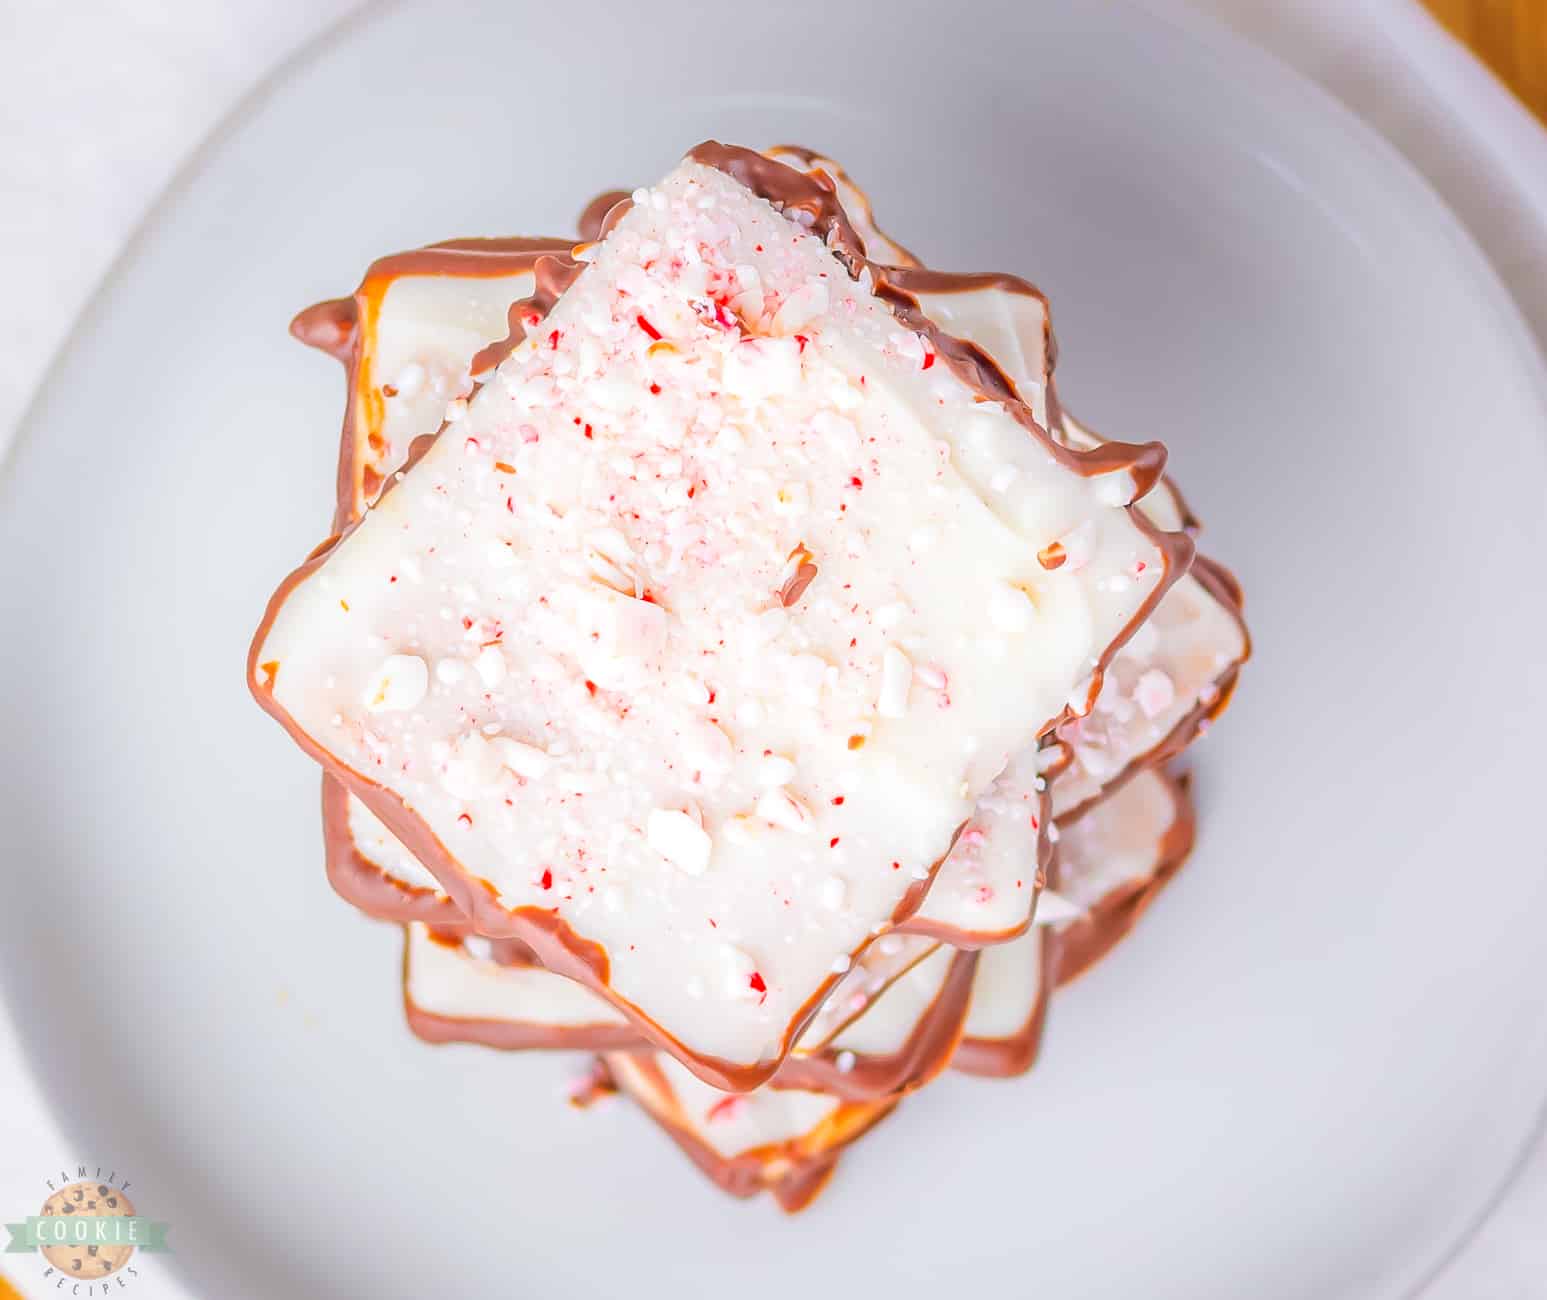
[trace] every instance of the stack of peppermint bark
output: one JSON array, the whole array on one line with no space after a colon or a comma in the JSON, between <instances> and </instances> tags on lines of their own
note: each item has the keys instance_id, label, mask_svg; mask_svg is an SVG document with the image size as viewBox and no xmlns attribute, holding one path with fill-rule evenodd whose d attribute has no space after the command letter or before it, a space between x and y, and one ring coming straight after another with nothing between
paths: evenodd
<instances>
[{"instance_id":1,"label":"stack of peppermint bark","mask_svg":"<svg viewBox=\"0 0 1547 1300\"><path fill-rule=\"evenodd\" d=\"M1052 991L1107 954L1188 855L1194 822L1185 784L1164 768L1225 706L1248 650L1237 585L1224 569L1194 553L1195 522L1168 479L1161 445L1111 442L1078 425L1057 400L1047 300L1018 277L930 270L878 230L864 196L833 161L789 147L763 153L706 142L655 186L590 204L574 239L459 239L378 260L354 295L303 311L293 331L349 368L334 537L279 586L253 642L248 676L256 698L322 766L327 870L337 892L368 914L403 925L406 1017L421 1039L598 1053L599 1079L630 1096L722 1187L799 1208L823 1187L841 1149L946 1068L1007 1077L1031 1068Z\"/></svg>"}]
</instances>

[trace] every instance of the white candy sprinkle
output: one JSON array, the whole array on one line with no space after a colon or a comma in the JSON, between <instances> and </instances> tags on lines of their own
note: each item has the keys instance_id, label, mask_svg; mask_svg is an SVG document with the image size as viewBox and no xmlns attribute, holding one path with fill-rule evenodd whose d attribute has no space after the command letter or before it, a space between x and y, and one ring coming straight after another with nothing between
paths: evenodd
<instances>
[{"instance_id":1,"label":"white candy sprinkle","mask_svg":"<svg viewBox=\"0 0 1547 1300\"><path fill-rule=\"evenodd\" d=\"M843 974L849 971L852 964L851 958L847 954L843 954L833 960L830 969L834 974Z\"/></svg>"},{"instance_id":2,"label":"white candy sprinkle","mask_svg":"<svg viewBox=\"0 0 1547 1300\"><path fill-rule=\"evenodd\" d=\"M767 788L774 788L787 785L795 779L797 768L789 758L775 754L763 758L757 767L756 778L758 785Z\"/></svg>"},{"instance_id":3,"label":"white candy sprinkle","mask_svg":"<svg viewBox=\"0 0 1547 1300\"><path fill-rule=\"evenodd\" d=\"M880 688L876 705L877 711L882 717L900 718L907 714L909 690L913 674L911 662L905 654L894 646L888 646L883 655Z\"/></svg>"},{"instance_id":4,"label":"white candy sprinkle","mask_svg":"<svg viewBox=\"0 0 1547 1300\"><path fill-rule=\"evenodd\" d=\"M839 1073L847 1074L852 1071L856 1063L855 1053L849 1050L839 1051L835 1061L836 1067Z\"/></svg>"},{"instance_id":5,"label":"white candy sprinkle","mask_svg":"<svg viewBox=\"0 0 1547 1300\"><path fill-rule=\"evenodd\" d=\"M945 690L947 683L947 677L944 671L935 665L914 665L914 676L922 686L930 690L941 691Z\"/></svg>"},{"instance_id":6,"label":"white candy sprinkle","mask_svg":"<svg viewBox=\"0 0 1547 1300\"><path fill-rule=\"evenodd\" d=\"M1166 711L1174 703L1176 695L1173 681L1163 670L1152 668L1141 675L1136 684L1133 698L1147 717L1153 719Z\"/></svg>"},{"instance_id":7,"label":"white candy sprinkle","mask_svg":"<svg viewBox=\"0 0 1547 1300\"><path fill-rule=\"evenodd\" d=\"M756 805L757 815L771 824L789 830L804 833L812 829L814 819L809 809L785 789L781 787L767 790L759 798Z\"/></svg>"},{"instance_id":8,"label":"white candy sprinkle","mask_svg":"<svg viewBox=\"0 0 1547 1300\"><path fill-rule=\"evenodd\" d=\"M841 877L835 875L827 877L822 883L820 895L823 906L834 911L841 909L847 898L847 885Z\"/></svg>"},{"instance_id":9,"label":"white candy sprinkle","mask_svg":"<svg viewBox=\"0 0 1547 1300\"><path fill-rule=\"evenodd\" d=\"M731 944L722 944L720 952L724 969L723 978L723 990L727 997L755 999L761 995L752 986L752 978L756 971L756 965L751 956L741 949Z\"/></svg>"},{"instance_id":10,"label":"white candy sprinkle","mask_svg":"<svg viewBox=\"0 0 1547 1300\"><path fill-rule=\"evenodd\" d=\"M821 280L808 280L787 297L781 305L772 322L773 333L791 336L828 311L829 297L827 287Z\"/></svg>"},{"instance_id":11,"label":"white candy sprinkle","mask_svg":"<svg viewBox=\"0 0 1547 1300\"><path fill-rule=\"evenodd\" d=\"M1131 504L1135 498L1137 485L1131 470L1121 470L1101 476L1098 482L1098 496L1102 503L1108 506L1119 507Z\"/></svg>"},{"instance_id":12,"label":"white candy sprinkle","mask_svg":"<svg viewBox=\"0 0 1547 1300\"><path fill-rule=\"evenodd\" d=\"M535 746L507 737L500 737L491 742L503 766L522 778L530 780L540 778L553 766L553 759L547 752Z\"/></svg>"},{"instance_id":13,"label":"white candy sprinkle","mask_svg":"<svg viewBox=\"0 0 1547 1300\"><path fill-rule=\"evenodd\" d=\"M712 852L712 837L691 816L679 810L655 809L649 813L646 829L646 839L654 850L684 872L693 876L701 875L707 870Z\"/></svg>"},{"instance_id":14,"label":"white candy sprinkle","mask_svg":"<svg viewBox=\"0 0 1547 1300\"><path fill-rule=\"evenodd\" d=\"M1062 572L1072 574L1080 572L1091 560L1095 546L1095 531L1093 522L1088 519L1057 540L1067 556L1065 562L1061 567Z\"/></svg>"},{"instance_id":15,"label":"white candy sprinkle","mask_svg":"<svg viewBox=\"0 0 1547 1300\"><path fill-rule=\"evenodd\" d=\"M410 362L401 368L391 384L397 395L406 399L416 396L423 387L427 373L423 366L416 362Z\"/></svg>"},{"instance_id":16,"label":"white candy sprinkle","mask_svg":"<svg viewBox=\"0 0 1547 1300\"><path fill-rule=\"evenodd\" d=\"M1029 630L1035 621L1036 611L1027 591L1019 586L1003 582L995 584L990 593L987 612L993 626L1004 632L1023 632Z\"/></svg>"},{"instance_id":17,"label":"white candy sprinkle","mask_svg":"<svg viewBox=\"0 0 1547 1300\"><path fill-rule=\"evenodd\" d=\"M508 666L503 654L497 646L489 645L482 650L475 661L474 667L486 688L492 689L498 686L507 676Z\"/></svg>"},{"instance_id":18,"label":"white candy sprinkle","mask_svg":"<svg viewBox=\"0 0 1547 1300\"><path fill-rule=\"evenodd\" d=\"M498 752L493 743L481 733L475 731L467 734L454 745L446 762L441 781L447 791L456 799L471 800L481 797L498 784L503 769Z\"/></svg>"},{"instance_id":19,"label":"white candy sprinkle","mask_svg":"<svg viewBox=\"0 0 1547 1300\"><path fill-rule=\"evenodd\" d=\"M366 711L375 713L413 709L422 701L428 690L429 672L425 661L418 656L397 654L386 657L367 687L364 699Z\"/></svg>"},{"instance_id":20,"label":"white candy sprinkle","mask_svg":"<svg viewBox=\"0 0 1547 1300\"><path fill-rule=\"evenodd\" d=\"M492 946L487 938L475 935L466 935L462 941L462 946L467 955L479 961L491 961L493 956Z\"/></svg>"}]
</instances>

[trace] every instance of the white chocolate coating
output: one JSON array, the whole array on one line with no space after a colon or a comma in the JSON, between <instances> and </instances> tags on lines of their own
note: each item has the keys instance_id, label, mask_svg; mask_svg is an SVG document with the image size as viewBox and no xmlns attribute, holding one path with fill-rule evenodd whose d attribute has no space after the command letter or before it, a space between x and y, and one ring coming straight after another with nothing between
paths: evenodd
<instances>
[{"instance_id":1,"label":"white chocolate coating","mask_svg":"<svg viewBox=\"0 0 1547 1300\"><path fill-rule=\"evenodd\" d=\"M1161 577L1161 557L1122 508L1122 485L1062 469L998 405L981 402L871 295L841 272L822 244L721 173L686 163L632 209L593 253L593 264L420 462L280 606L256 658L276 667L272 698L313 742L405 803L470 875L489 880L504 906L549 909L610 954L612 990L697 1054L752 1066L776 1056L794 1017L830 980L834 961L862 946L939 856L1003 764L1084 691L1091 670ZM413 654L436 666L426 698L412 709L367 715L362 702L384 659ZM645 835L653 811L680 811L704 827L713 847L702 869L666 859ZM1092 560L1078 572L1044 572L1036 551L1079 528L1092 538ZM885 666L892 651L950 683L946 692L909 681L898 717ZM716 284L735 287L734 308L760 337L723 328L702 309ZM800 549L814 555L819 579L790 609L777 596ZM765 788L757 770L769 753L791 758L799 774L791 784ZM443 680L440 663L471 664L493 646L504 671ZM521 778L509 747L536 747L554 761L544 777ZM846 881L842 906L824 905L821 884L835 872Z\"/></svg>"},{"instance_id":2,"label":"white chocolate coating","mask_svg":"<svg viewBox=\"0 0 1547 1300\"><path fill-rule=\"evenodd\" d=\"M1018 939L986 949L980 954L972 988L972 997L965 1028L965 1038L994 1041L1009 1039L1022 1031L1032 1016L1042 992L1043 945L1047 942L1046 930L1039 925Z\"/></svg>"},{"instance_id":3,"label":"white chocolate coating","mask_svg":"<svg viewBox=\"0 0 1547 1300\"><path fill-rule=\"evenodd\" d=\"M423 1012L454 1019L499 1021L568 1029L597 1025L626 1025L626 1019L614 1007L573 981L534 966L507 966L475 953L476 940L452 947L432 937L424 924L417 922L406 925L405 997Z\"/></svg>"},{"instance_id":4,"label":"white chocolate coating","mask_svg":"<svg viewBox=\"0 0 1547 1300\"><path fill-rule=\"evenodd\" d=\"M886 1002L888 991L941 947L935 940L921 936L889 933L870 946L839 982L801 1034L794 1054L807 1054L833 1044L845 1035L855 1022L872 1014L879 1004Z\"/></svg>"},{"instance_id":5,"label":"white chocolate coating","mask_svg":"<svg viewBox=\"0 0 1547 1300\"><path fill-rule=\"evenodd\" d=\"M1062 830L1058 845L1058 896L1084 913L1116 889L1152 876L1161 864L1163 840L1182 811L1175 786L1155 770L1145 768Z\"/></svg>"},{"instance_id":6,"label":"white chocolate coating","mask_svg":"<svg viewBox=\"0 0 1547 1300\"><path fill-rule=\"evenodd\" d=\"M473 384L469 362L482 347L506 336L508 304L533 292L533 275L526 270L498 276L454 276L432 273L395 274L367 279L362 288L354 390L350 397L359 434L352 449L355 460L353 514L362 512L375 494L367 490L367 467L379 482L404 463L412 439L439 427L451 400L466 396Z\"/></svg>"},{"instance_id":7,"label":"white chocolate coating","mask_svg":"<svg viewBox=\"0 0 1547 1300\"><path fill-rule=\"evenodd\" d=\"M1019 752L979 799L914 920L987 939L1024 929L1036 905L1038 846L1043 834L1041 802L1044 782L1039 773L1038 750L1030 749Z\"/></svg>"},{"instance_id":8,"label":"white chocolate coating","mask_svg":"<svg viewBox=\"0 0 1547 1300\"><path fill-rule=\"evenodd\" d=\"M829 1043L831 1047L842 1052L851 1052L857 1057L890 1055L902 1049L918 1025L939 998L956 951L946 945L940 945L890 984L870 1005L867 1010L844 1026Z\"/></svg>"},{"instance_id":9,"label":"white chocolate coating","mask_svg":"<svg viewBox=\"0 0 1547 1300\"><path fill-rule=\"evenodd\" d=\"M376 866L386 875L405 886L438 890L438 881L363 803L351 796L347 801L348 830L357 852L367 861Z\"/></svg>"}]
</instances>

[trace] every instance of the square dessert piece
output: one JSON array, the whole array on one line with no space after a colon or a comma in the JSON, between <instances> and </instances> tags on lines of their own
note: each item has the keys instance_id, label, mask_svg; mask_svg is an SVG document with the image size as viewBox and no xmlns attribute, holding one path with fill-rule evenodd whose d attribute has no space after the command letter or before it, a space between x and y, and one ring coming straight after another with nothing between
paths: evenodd
<instances>
[{"instance_id":1,"label":"square dessert piece","mask_svg":"<svg viewBox=\"0 0 1547 1300\"><path fill-rule=\"evenodd\" d=\"M353 297L318 304L298 314L291 328L298 338L339 358L348 368L349 388L339 464L337 518L341 526L357 520L389 475L402 467L413 439L438 429L447 401L470 392L475 359L482 365L508 333L509 308L534 290L536 257L569 247L554 239L452 240L376 260ZM903 928L968 948L1005 940L1025 931L1034 908L1039 850L1045 860L1051 848L1040 830L1051 807L1043 774L1049 755L1039 760L1029 752L1017 755L984 795L940 870L925 902ZM444 927L465 919L432 875L360 801L324 775L323 817L328 875L336 893L369 914L396 921L421 920ZM868 203L836 164L816 154L782 146L769 157L799 157L809 168L834 174L847 213L863 212L870 223ZM590 206L580 225L600 228L602 214L624 196L608 193ZM868 250L886 241L872 224L860 228ZM884 260L912 264L912 256L894 245Z\"/></svg>"},{"instance_id":2,"label":"square dessert piece","mask_svg":"<svg viewBox=\"0 0 1547 1300\"><path fill-rule=\"evenodd\" d=\"M913 914L954 835L1007 762L1064 717L1088 709L1112 654L1186 565L1187 544L1144 523L1127 504L1154 483L1163 455L1153 446L1074 453L1054 442L974 350L938 328L907 294L886 288L855 250L830 188L755 154L706 146L631 206L581 265L538 261L538 295L514 317L527 335L473 398L453 400L444 430L348 535L293 574L274 599L254 644L250 672L257 697L408 846L485 935L519 934L549 968L589 983L710 1082L741 1090L769 1078L832 983L875 936ZM1077 540L1085 564L1048 562Z\"/></svg>"}]
</instances>

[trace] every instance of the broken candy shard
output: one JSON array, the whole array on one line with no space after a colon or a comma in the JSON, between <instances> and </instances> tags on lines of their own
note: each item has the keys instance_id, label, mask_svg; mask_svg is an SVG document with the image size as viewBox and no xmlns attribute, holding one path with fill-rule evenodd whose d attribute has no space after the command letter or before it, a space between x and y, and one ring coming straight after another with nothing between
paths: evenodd
<instances>
[{"instance_id":1,"label":"broken candy shard","mask_svg":"<svg viewBox=\"0 0 1547 1300\"><path fill-rule=\"evenodd\" d=\"M253 645L256 695L420 857L482 932L521 934L553 969L590 983L707 1078L740 1089L768 1078L833 980L832 963L914 909L956 829L1007 758L1095 691L1101 666L1174 576L1184 548L1163 549L1124 506L1136 473L1057 449L1010 394L974 387L983 374L914 307L872 294L870 269L837 242L838 216L784 195L782 214L718 169L689 162L626 213L581 268L554 274L551 311L358 527L285 583ZM368 713L361 697L387 655L416 654L432 666L495 647L506 665L500 683L434 680L424 702L408 712ZM876 714L884 653L895 646L951 681L948 704L914 687L902 718ZM655 852L644 831L656 809L701 819L712 851L697 875ZM1096 557L1085 574L1047 574L1035 559L1046 537L1089 525ZM754 769L768 750L796 762L789 817L763 818ZM777 604L779 571L798 544L815 554L821 573L794 607ZM761 314L726 327L718 309L748 266L764 290ZM836 909L795 889L795 872L821 879L840 866L847 897ZM558 760L544 777L524 778L503 756L509 744L541 749ZM1143 561L1148 576L1119 592L1098 588L1096 577ZM984 484L1009 465L1020 485L986 503ZM979 628L968 614L996 603L1019 615ZM782 168L749 179L805 182ZM882 608L905 611L885 629L875 616Z\"/></svg>"},{"instance_id":2,"label":"broken candy shard","mask_svg":"<svg viewBox=\"0 0 1547 1300\"><path fill-rule=\"evenodd\" d=\"M809 1206L830 1178L839 1152L872 1128L896 1106L897 1098L856 1102L820 1092L769 1086L750 1093L730 1093L713 1089L664 1052L607 1052L600 1058L615 1087L635 1101L677 1144L709 1179L734 1196L749 1197L768 1190L787 1213Z\"/></svg>"}]
</instances>

